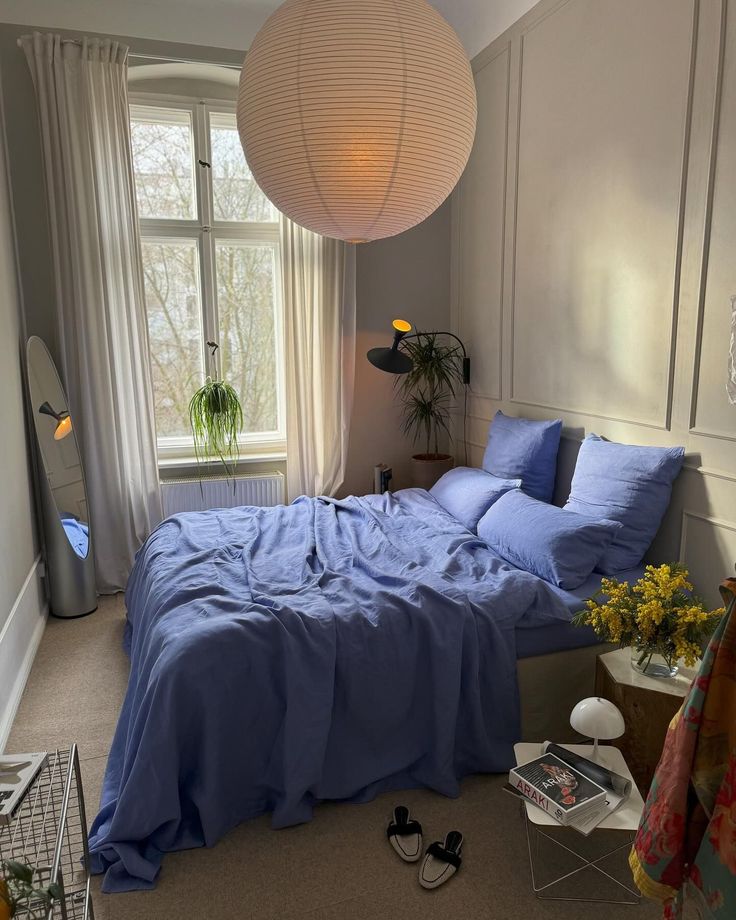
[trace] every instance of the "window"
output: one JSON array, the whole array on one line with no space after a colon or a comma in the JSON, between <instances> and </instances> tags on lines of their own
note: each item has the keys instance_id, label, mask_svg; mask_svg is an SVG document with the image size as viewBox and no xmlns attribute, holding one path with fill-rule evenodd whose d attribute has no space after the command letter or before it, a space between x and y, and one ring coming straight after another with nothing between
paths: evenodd
<instances>
[{"instance_id":1,"label":"window","mask_svg":"<svg viewBox=\"0 0 736 920\"><path fill-rule=\"evenodd\" d=\"M278 213L259 189L248 169L237 132L234 110L221 104L166 100L155 104L136 101L131 107L131 134L141 237L159 455L164 459L191 459L193 448L188 419L188 401L207 375L219 374L236 388L243 408L244 424L240 439L241 456L285 449L281 291ZM221 346L213 359L205 343L215 340Z\"/></svg>"}]
</instances>

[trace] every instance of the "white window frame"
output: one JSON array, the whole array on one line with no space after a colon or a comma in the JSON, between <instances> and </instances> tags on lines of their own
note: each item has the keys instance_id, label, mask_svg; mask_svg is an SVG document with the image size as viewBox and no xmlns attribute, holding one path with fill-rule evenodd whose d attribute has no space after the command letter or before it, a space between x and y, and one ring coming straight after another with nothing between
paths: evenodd
<instances>
[{"instance_id":1,"label":"white window frame","mask_svg":"<svg viewBox=\"0 0 736 920\"><path fill-rule=\"evenodd\" d=\"M221 373L220 351L212 359L206 341L219 341L219 317L215 271L217 241L231 242L237 245L256 245L272 247L274 255L274 338L276 345L277 408L279 427L276 432L246 432L239 437L239 460L286 459L286 419L283 312L280 233L278 220L269 223L215 220L211 171L198 162L211 163L210 114L236 115L236 105L223 100L200 99L159 94L129 94L131 116L142 114L141 109L164 110L180 109L190 113L193 133L193 170L197 214L194 220L177 219L139 218L140 239L161 241L181 239L196 240L199 256L199 276L202 317L202 355L205 374ZM195 458L192 437L157 437L159 466L192 463ZM200 178L203 172L209 173L205 181Z\"/></svg>"}]
</instances>

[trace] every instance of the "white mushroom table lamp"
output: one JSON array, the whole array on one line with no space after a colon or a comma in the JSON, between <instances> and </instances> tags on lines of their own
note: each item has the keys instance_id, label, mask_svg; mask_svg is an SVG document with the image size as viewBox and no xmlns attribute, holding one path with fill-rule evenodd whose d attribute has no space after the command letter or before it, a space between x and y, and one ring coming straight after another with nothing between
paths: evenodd
<instances>
[{"instance_id":1,"label":"white mushroom table lamp","mask_svg":"<svg viewBox=\"0 0 736 920\"><path fill-rule=\"evenodd\" d=\"M599 740L611 740L619 737L624 734L625 724L623 716L619 709L608 700L599 697L585 698L577 704L571 712L570 723L573 729L580 734L593 739L592 759L597 761Z\"/></svg>"}]
</instances>

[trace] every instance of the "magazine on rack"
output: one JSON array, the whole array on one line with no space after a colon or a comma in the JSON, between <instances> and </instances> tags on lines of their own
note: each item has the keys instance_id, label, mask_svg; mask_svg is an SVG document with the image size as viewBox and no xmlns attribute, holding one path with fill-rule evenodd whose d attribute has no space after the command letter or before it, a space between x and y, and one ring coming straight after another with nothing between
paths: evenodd
<instances>
[{"instance_id":1,"label":"magazine on rack","mask_svg":"<svg viewBox=\"0 0 736 920\"><path fill-rule=\"evenodd\" d=\"M600 797L588 807L568 816L566 820L559 821L554 811L543 809L562 824L573 828L586 836L596 827L618 809L629 796L632 785L631 780L618 774L602 765L552 742L545 742L542 746L542 756L551 755L558 759L574 773L580 775L604 791L605 795ZM535 804L539 804L518 789L512 781L506 788L515 795L527 798Z\"/></svg>"},{"instance_id":2,"label":"magazine on rack","mask_svg":"<svg viewBox=\"0 0 736 920\"><path fill-rule=\"evenodd\" d=\"M47 754L43 752L26 754L10 755L0 755L0 825L9 823L14 812L38 773L46 762Z\"/></svg>"}]
</instances>

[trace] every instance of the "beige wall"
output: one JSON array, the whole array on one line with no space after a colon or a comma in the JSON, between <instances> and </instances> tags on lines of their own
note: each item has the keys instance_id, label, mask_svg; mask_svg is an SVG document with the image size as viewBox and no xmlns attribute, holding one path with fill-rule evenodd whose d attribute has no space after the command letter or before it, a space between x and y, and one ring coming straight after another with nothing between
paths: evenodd
<instances>
[{"instance_id":1,"label":"beige wall","mask_svg":"<svg viewBox=\"0 0 736 920\"><path fill-rule=\"evenodd\" d=\"M453 199L453 323L468 345L474 362L469 443L474 461L480 463L490 420L496 409L535 418L562 417L565 424L558 501L566 497L577 444L589 431L630 443L686 446L687 457L666 522L652 552L655 559L685 557L703 593L715 600L717 582L732 573L736 556L736 409L725 396L731 295L736 293L736 3L731 0L728 21L721 0L698 4L691 0L544 0L473 60L479 103L479 128L470 164Z\"/></svg>"},{"instance_id":2,"label":"beige wall","mask_svg":"<svg viewBox=\"0 0 736 920\"><path fill-rule=\"evenodd\" d=\"M0 752L4 749L5 741L45 619L46 610L37 558L39 550L35 529L35 516L31 472L31 462L24 406L24 338L20 294L17 282L15 242L6 166L6 152L1 106L0 108L0 393L0 468L4 480L0 493Z\"/></svg>"},{"instance_id":3,"label":"beige wall","mask_svg":"<svg viewBox=\"0 0 736 920\"><path fill-rule=\"evenodd\" d=\"M418 450L402 433L400 413L394 394L394 377L375 368L366 360L366 352L372 347L390 345L393 335L391 323L394 318L405 318L421 330L447 330L449 326L450 284L449 248L450 240L450 207L448 202L422 224L396 237L358 246L357 256L357 327L354 405L352 415L347 475L341 494L362 494L372 490L374 465L383 462L392 467L394 475L393 488L410 486L410 456Z\"/></svg>"},{"instance_id":4,"label":"beige wall","mask_svg":"<svg viewBox=\"0 0 736 920\"><path fill-rule=\"evenodd\" d=\"M23 355L25 346L22 325L20 296L18 291L12 216L6 176L6 156L3 136L0 129L0 330L0 391L2 395L0 402L0 468L3 473L4 486L0 491L0 633L37 555L37 548L35 536L29 450L25 424Z\"/></svg>"}]
</instances>

